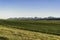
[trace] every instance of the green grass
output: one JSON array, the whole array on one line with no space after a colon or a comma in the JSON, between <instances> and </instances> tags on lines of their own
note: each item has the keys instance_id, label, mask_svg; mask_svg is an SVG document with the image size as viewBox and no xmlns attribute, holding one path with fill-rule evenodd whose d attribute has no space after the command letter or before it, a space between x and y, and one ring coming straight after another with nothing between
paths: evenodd
<instances>
[{"instance_id":1,"label":"green grass","mask_svg":"<svg viewBox=\"0 0 60 40\"><path fill-rule=\"evenodd\" d=\"M60 20L0 20L0 40L60 40Z\"/></svg>"},{"instance_id":2,"label":"green grass","mask_svg":"<svg viewBox=\"0 0 60 40\"><path fill-rule=\"evenodd\" d=\"M34 32L25 30L13 28L8 28L4 26L0 26L0 40L4 39L9 40L60 40L60 36L53 35L49 34L46 34L38 32Z\"/></svg>"},{"instance_id":3,"label":"green grass","mask_svg":"<svg viewBox=\"0 0 60 40\"><path fill-rule=\"evenodd\" d=\"M3 26L14 28L27 30L32 31L45 33L49 34L60 35L60 20L0 20L0 25L5 25Z\"/></svg>"}]
</instances>

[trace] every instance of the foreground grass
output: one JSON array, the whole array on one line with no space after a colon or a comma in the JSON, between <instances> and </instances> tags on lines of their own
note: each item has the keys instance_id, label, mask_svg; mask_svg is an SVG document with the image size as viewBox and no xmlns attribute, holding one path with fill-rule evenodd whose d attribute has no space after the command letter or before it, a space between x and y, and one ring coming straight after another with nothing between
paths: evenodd
<instances>
[{"instance_id":1,"label":"foreground grass","mask_svg":"<svg viewBox=\"0 0 60 40\"><path fill-rule=\"evenodd\" d=\"M1 26L0 27L0 40L3 40L1 39L6 40L4 39L9 40L60 40L60 36L53 35L47 34L36 32L29 31L25 30L20 30L22 29L18 30L20 29L9 28Z\"/></svg>"}]
</instances>

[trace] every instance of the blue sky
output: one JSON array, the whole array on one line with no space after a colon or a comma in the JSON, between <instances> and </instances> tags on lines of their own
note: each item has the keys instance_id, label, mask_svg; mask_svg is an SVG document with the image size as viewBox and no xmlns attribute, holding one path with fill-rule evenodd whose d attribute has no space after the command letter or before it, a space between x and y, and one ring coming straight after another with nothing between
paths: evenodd
<instances>
[{"instance_id":1,"label":"blue sky","mask_svg":"<svg viewBox=\"0 0 60 40\"><path fill-rule=\"evenodd\" d=\"M60 0L0 0L0 18L4 18L15 17L36 17L34 16L39 17L45 17L49 16L60 17Z\"/></svg>"}]
</instances>

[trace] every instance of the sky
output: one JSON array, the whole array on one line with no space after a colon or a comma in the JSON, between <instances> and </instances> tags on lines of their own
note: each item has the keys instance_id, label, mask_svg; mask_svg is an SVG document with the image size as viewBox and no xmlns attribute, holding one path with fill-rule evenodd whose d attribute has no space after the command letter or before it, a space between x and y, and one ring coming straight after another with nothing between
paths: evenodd
<instances>
[{"instance_id":1,"label":"sky","mask_svg":"<svg viewBox=\"0 0 60 40\"><path fill-rule=\"evenodd\" d=\"M0 0L0 18L7 19L5 18L16 17L48 17L49 16L60 17L60 0Z\"/></svg>"}]
</instances>

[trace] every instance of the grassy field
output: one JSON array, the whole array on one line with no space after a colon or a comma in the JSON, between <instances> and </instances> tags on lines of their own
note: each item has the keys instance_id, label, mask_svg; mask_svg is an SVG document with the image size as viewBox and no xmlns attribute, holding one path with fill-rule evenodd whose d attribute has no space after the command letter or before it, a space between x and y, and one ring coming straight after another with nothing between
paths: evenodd
<instances>
[{"instance_id":1,"label":"grassy field","mask_svg":"<svg viewBox=\"0 0 60 40\"><path fill-rule=\"evenodd\" d=\"M49 34L60 35L60 20L0 20L0 25L3 25L7 27L11 27L14 28L27 30L32 31L45 33Z\"/></svg>"},{"instance_id":2,"label":"grassy field","mask_svg":"<svg viewBox=\"0 0 60 40\"><path fill-rule=\"evenodd\" d=\"M60 40L60 36L53 35L49 34L46 34L38 32L34 32L25 30L12 28L8 28L3 26L0 26L0 40Z\"/></svg>"},{"instance_id":3,"label":"grassy field","mask_svg":"<svg viewBox=\"0 0 60 40\"><path fill-rule=\"evenodd\" d=\"M0 20L0 40L2 37L2 40L6 39L7 40L60 40L60 20Z\"/></svg>"}]
</instances>

